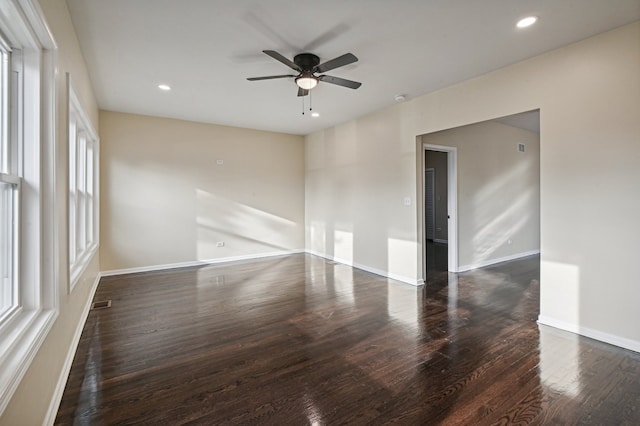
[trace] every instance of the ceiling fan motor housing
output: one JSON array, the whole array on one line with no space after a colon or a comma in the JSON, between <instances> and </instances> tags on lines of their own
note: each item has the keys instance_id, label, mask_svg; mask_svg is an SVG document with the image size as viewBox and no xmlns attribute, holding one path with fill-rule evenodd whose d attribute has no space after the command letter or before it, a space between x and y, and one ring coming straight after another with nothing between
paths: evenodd
<instances>
[{"instance_id":1,"label":"ceiling fan motor housing","mask_svg":"<svg viewBox=\"0 0 640 426\"><path fill-rule=\"evenodd\" d=\"M313 54L307 53L303 53L295 56L294 59L294 63L300 67L304 71L310 71L320 63L319 57Z\"/></svg>"}]
</instances>

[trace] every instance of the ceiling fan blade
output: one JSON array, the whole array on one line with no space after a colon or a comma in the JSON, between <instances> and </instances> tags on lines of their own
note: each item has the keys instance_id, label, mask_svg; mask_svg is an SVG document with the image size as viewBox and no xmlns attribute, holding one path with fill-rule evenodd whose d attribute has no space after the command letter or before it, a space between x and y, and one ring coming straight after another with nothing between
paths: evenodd
<instances>
[{"instance_id":1,"label":"ceiling fan blade","mask_svg":"<svg viewBox=\"0 0 640 426\"><path fill-rule=\"evenodd\" d=\"M297 71L302 72L302 69L296 64L276 51L270 50L263 50L263 54L264 53L279 61L280 62Z\"/></svg>"},{"instance_id":2,"label":"ceiling fan blade","mask_svg":"<svg viewBox=\"0 0 640 426\"><path fill-rule=\"evenodd\" d=\"M273 76L254 77L248 78L246 79L250 81L255 81L272 79L287 78L291 77L295 77L295 75L275 75Z\"/></svg>"},{"instance_id":3,"label":"ceiling fan blade","mask_svg":"<svg viewBox=\"0 0 640 426\"><path fill-rule=\"evenodd\" d=\"M333 69L347 65L358 61L358 59L354 54L348 53L341 56L321 64L315 67L313 71L314 73L316 72L323 73Z\"/></svg>"},{"instance_id":4,"label":"ceiling fan blade","mask_svg":"<svg viewBox=\"0 0 640 426\"><path fill-rule=\"evenodd\" d=\"M317 78L322 81L353 89L356 89L360 87L362 83L354 81L336 77L326 75L322 75Z\"/></svg>"},{"instance_id":5,"label":"ceiling fan blade","mask_svg":"<svg viewBox=\"0 0 640 426\"><path fill-rule=\"evenodd\" d=\"M302 96L307 96L309 94L309 90L304 89L299 87L297 96L301 97Z\"/></svg>"},{"instance_id":6,"label":"ceiling fan blade","mask_svg":"<svg viewBox=\"0 0 640 426\"><path fill-rule=\"evenodd\" d=\"M302 47L301 51L310 51L317 50L320 46L329 42L333 40L350 29L348 25L343 22L333 27Z\"/></svg>"}]
</instances>

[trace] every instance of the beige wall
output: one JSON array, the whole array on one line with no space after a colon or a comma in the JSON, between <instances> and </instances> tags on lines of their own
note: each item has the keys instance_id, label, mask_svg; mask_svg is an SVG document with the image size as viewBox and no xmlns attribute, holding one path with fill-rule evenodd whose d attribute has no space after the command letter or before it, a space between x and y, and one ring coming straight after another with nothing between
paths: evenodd
<instances>
[{"instance_id":1,"label":"beige wall","mask_svg":"<svg viewBox=\"0 0 640 426\"><path fill-rule=\"evenodd\" d=\"M40 0L40 4L58 47L56 58L57 71L56 76L56 198L54 206L44 206L45 210L56 212L57 233L56 249L58 256L58 280L59 314L54 325L30 366L8 406L0 418L0 425L41 425L46 416L77 328L83 319L82 314L87 304L100 267L98 256L93 259L70 295L68 289L67 200L67 142L66 123L67 93L66 72L70 73L74 88L93 126L98 130L98 110L85 65L66 5L65 0Z\"/></svg>"},{"instance_id":2,"label":"beige wall","mask_svg":"<svg viewBox=\"0 0 640 426\"><path fill-rule=\"evenodd\" d=\"M428 134L422 137L422 142L427 144L457 147L458 231L458 270L467 270L496 260L533 252L540 249L540 164L539 135L530 131L489 121ZM517 152L518 143L525 143L525 153Z\"/></svg>"},{"instance_id":3,"label":"beige wall","mask_svg":"<svg viewBox=\"0 0 640 426\"><path fill-rule=\"evenodd\" d=\"M371 270L386 273L393 278L409 281L416 279L417 259L415 255L416 248L415 173L415 135L402 138L404 122L411 119L412 112L405 105L375 114L342 125L309 135L306 139L306 208L305 212L307 249L314 253ZM410 206L404 206L404 197L410 197L412 201Z\"/></svg>"},{"instance_id":4,"label":"beige wall","mask_svg":"<svg viewBox=\"0 0 640 426\"><path fill-rule=\"evenodd\" d=\"M417 197L416 136L540 108L541 119L541 321L640 349L640 312L636 307L640 292L633 269L638 253L640 199L637 195L640 179L640 21L618 29L433 93L350 122L309 135L306 139L307 160L306 187L306 228L308 249L331 254L345 241L336 242L336 230L347 232L352 251L339 247L361 264L417 280L422 273L421 246L416 208L403 205L403 196ZM607 226L607 241L598 241L594 228ZM608 221L602 214L616 205L616 217Z\"/></svg>"},{"instance_id":5,"label":"beige wall","mask_svg":"<svg viewBox=\"0 0 640 426\"><path fill-rule=\"evenodd\" d=\"M116 270L275 253L304 249L304 139L298 136L129 114L101 111L101 265L103 270ZM217 242L225 242L224 247L216 247Z\"/></svg>"}]
</instances>

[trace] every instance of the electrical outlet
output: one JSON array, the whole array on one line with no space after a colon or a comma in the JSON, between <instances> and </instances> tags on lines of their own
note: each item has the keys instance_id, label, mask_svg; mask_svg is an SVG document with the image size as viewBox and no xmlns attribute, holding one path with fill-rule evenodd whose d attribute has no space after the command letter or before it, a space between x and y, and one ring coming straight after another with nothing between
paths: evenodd
<instances>
[{"instance_id":1,"label":"electrical outlet","mask_svg":"<svg viewBox=\"0 0 640 426\"><path fill-rule=\"evenodd\" d=\"M512 244L512 240L510 239L509 238L507 242L509 246L510 245Z\"/></svg>"},{"instance_id":2,"label":"electrical outlet","mask_svg":"<svg viewBox=\"0 0 640 426\"><path fill-rule=\"evenodd\" d=\"M217 242L217 247L224 247L225 245L225 244L222 240L221 242Z\"/></svg>"},{"instance_id":3,"label":"electrical outlet","mask_svg":"<svg viewBox=\"0 0 640 426\"><path fill-rule=\"evenodd\" d=\"M222 165L224 164L224 160L220 159L219 158L216 162L217 165Z\"/></svg>"}]
</instances>

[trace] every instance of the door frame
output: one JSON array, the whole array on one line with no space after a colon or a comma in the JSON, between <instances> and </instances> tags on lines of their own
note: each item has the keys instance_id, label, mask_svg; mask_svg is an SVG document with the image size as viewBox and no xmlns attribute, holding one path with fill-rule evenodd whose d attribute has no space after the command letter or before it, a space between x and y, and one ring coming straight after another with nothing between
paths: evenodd
<instances>
[{"instance_id":1,"label":"door frame","mask_svg":"<svg viewBox=\"0 0 640 426\"><path fill-rule=\"evenodd\" d=\"M423 177L426 169L424 165L424 157L427 151L432 151L445 152L447 155L447 190L448 226L448 272L458 272L458 223L457 200L457 148L453 147L427 144L423 142L421 149L423 169L422 173ZM426 215L422 213L421 218L422 223L423 263L423 276L426 280ZM420 184L422 191L423 205L425 198L425 185L424 178L422 178Z\"/></svg>"}]
</instances>

